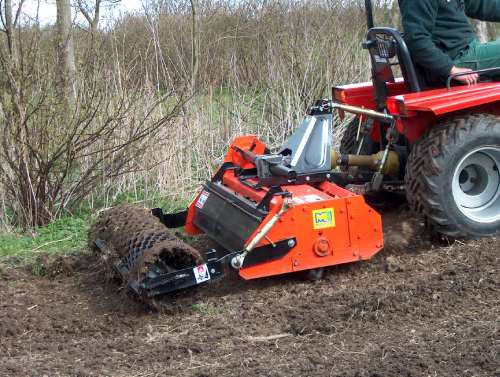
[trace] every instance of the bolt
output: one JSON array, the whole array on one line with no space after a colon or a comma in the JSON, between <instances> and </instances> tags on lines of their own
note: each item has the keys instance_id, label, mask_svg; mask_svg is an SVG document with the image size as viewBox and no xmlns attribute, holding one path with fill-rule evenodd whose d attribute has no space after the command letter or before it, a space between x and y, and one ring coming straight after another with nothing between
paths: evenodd
<instances>
[{"instance_id":1,"label":"bolt","mask_svg":"<svg viewBox=\"0 0 500 377\"><path fill-rule=\"evenodd\" d=\"M324 253L328 251L329 247L329 245L326 241L322 240L324 241L319 242L317 247L319 251Z\"/></svg>"},{"instance_id":2,"label":"bolt","mask_svg":"<svg viewBox=\"0 0 500 377\"><path fill-rule=\"evenodd\" d=\"M295 266L299 266L300 264L300 262L296 259L295 258L294 264Z\"/></svg>"},{"instance_id":3,"label":"bolt","mask_svg":"<svg viewBox=\"0 0 500 377\"><path fill-rule=\"evenodd\" d=\"M330 178L332 176L330 174L326 174L326 178Z\"/></svg>"},{"instance_id":4,"label":"bolt","mask_svg":"<svg viewBox=\"0 0 500 377\"><path fill-rule=\"evenodd\" d=\"M304 179L306 179L306 181L310 181L310 177L308 176Z\"/></svg>"},{"instance_id":5,"label":"bolt","mask_svg":"<svg viewBox=\"0 0 500 377\"><path fill-rule=\"evenodd\" d=\"M290 248L293 248L295 245L295 241L293 239L289 239L287 243Z\"/></svg>"},{"instance_id":6,"label":"bolt","mask_svg":"<svg viewBox=\"0 0 500 377\"><path fill-rule=\"evenodd\" d=\"M357 238L360 239L362 239L363 235L362 234L358 234Z\"/></svg>"},{"instance_id":7,"label":"bolt","mask_svg":"<svg viewBox=\"0 0 500 377\"><path fill-rule=\"evenodd\" d=\"M214 269L212 269L209 271L213 274L215 274L216 270Z\"/></svg>"}]
</instances>

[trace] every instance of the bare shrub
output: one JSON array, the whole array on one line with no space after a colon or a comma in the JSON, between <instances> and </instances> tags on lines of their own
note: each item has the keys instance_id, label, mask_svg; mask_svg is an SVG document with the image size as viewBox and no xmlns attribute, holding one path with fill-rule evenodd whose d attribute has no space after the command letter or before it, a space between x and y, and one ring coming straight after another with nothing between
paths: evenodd
<instances>
[{"instance_id":1,"label":"bare shrub","mask_svg":"<svg viewBox=\"0 0 500 377\"><path fill-rule=\"evenodd\" d=\"M4 90L0 99L3 111L2 124L3 131L0 135L0 165L1 181L6 192L5 202L13 221L26 227L42 226L63 212L74 210L87 196L91 190L116 176L135 169L149 143L162 128L169 128L171 121L178 113L184 100L181 91L165 90L160 94L148 77L136 77L130 70L130 65L138 66L144 63L144 59L138 57L131 62L124 63L116 53L108 53L116 50L115 41L106 36L95 36L91 44L84 41L77 46L78 72L73 79L76 103L69 113L64 103L65 88L58 85L59 76L53 54L43 49L44 40L50 36L52 28L25 27L18 27L19 47L15 54L10 54L4 49L0 55L0 62L4 76Z\"/></svg>"}]
</instances>

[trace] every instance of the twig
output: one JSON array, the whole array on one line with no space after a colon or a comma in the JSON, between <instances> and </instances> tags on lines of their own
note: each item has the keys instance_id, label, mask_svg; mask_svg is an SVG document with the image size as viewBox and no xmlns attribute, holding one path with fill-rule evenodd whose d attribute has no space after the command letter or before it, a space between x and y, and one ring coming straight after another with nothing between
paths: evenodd
<instances>
[{"instance_id":1,"label":"twig","mask_svg":"<svg viewBox=\"0 0 500 377\"><path fill-rule=\"evenodd\" d=\"M365 354L364 350L362 351L344 351L340 349L334 345L332 345L336 350L342 353L351 354Z\"/></svg>"},{"instance_id":2,"label":"twig","mask_svg":"<svg viewBox=\"0 0 500 377\"><path fill-rule=\"evenodd\" d=\"M290 334L284 333L286 334L281 334L273 335L265 337L258 337L248 336L247 338L252 341L262 341L275 340L291 336L294 334Z\"/></svg>"},{"instance_id":3,"label":"twig","mask_svg":"<svg viewBox=\"0 0 500 377\"><path fill-rule=\"evenodd\" d=\"M63 239L52 241L45 243L29 251L33 252L47 245L59 242L65 241L72 238L74 236L72 235L69 236Z\"/></svg>"}]
</instances>

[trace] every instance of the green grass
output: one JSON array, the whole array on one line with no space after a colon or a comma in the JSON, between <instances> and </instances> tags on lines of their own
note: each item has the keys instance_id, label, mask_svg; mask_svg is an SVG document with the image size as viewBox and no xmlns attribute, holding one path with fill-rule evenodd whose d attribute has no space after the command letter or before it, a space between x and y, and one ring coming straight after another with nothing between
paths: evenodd
<instances>
[{"instance_id":1,"label":"green grass","mask_svg":"<svg viewBox=\"0 0 500 377\"><path fill-rule=\"evenodd\" d=\"M157 207L161 207L164 212L175 212L185 210L190 204L193 198L170 197L166 198L160 195L148 196L151 194L142 189L146 185L140 180L138 184L138 189L133 192L123 192L117 195L113 205L121 203L135 203L139 205L143 205L143 203L147 203L149 207L153 208Z\"/></svg>"},{"instance_id":2,"label":"green grass","mask_svg":"<svg viewBox=\"0 0 500 377\"><path fill-rule=\"evenodd\" d=\"M4 231L0 233L0 263L4 267L23 266L35 262L39 255L44 252L54 255L54 254L63 255L71 254L84 249L87 241L87 234L89 223L83 215L79 217L64 217L57 219L45 227L39 229L28 233L20 230L16 230L9 232Z\"/></svg>"},{"instance_id":3,"label":"green grass","mask_svg":"<svg viewBox=\"0 0 500 377\"><path fill-rule=\"evenodd\" d=\"M231 305L229 303L225 302L220 305L215 305L211 303L203 303L195 304L189 307L193 312L202 314L211 315L216 315L228 310L231 309Z\"/></svg>"}]
</instances>

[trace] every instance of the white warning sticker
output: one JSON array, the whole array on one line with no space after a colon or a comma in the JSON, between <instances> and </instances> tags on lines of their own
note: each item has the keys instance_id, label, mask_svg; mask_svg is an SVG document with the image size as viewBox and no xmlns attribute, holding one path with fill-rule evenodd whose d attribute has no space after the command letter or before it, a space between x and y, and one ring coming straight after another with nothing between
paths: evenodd
<instances>
[{"instance_id":1,"label":"white warning sticker","mask_svg":"<svg viewBox=\"0 0 500 377\"><path fill-rule=\"evenodd\" d=\"M320 201L324 200L324 199L317 195L311 194L312 195L307 195L293 198L293 201L298 204L304 204L311 203L316 201Z\"/></svg>"},{"instance_id":2,"label":"white warning sticker","mask_svg":"<svg viewBox=\"0 0 500 377\"><path fill-rule=\"evenodd\" d=\"M202 191L202 192L198 198L197 202L195 204L196 207L200 209L202 209L210 194L211 193L205 192L207 191Z\"/></svg>"},{"instance_id":3,"label":"white warning sticker","mask_svg":"<svg viewBox=\"0 0 500 377\"><path fill-rule=\"evenodd\" d=\"M375 54L374 57L375 61L379 63L387 63L387 59Z\"/></svg>"},{"instance_id":4,"label":"white warning sticker","mask_svg":"<svg viewBox=\"0 0 500 377\"><path fill-rule=\"evenodd\" d=\"M196 279L197 284L210 280L210 275L206 264L193 268L194 275Z\"/></svg>"}]
</instances>

